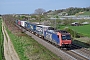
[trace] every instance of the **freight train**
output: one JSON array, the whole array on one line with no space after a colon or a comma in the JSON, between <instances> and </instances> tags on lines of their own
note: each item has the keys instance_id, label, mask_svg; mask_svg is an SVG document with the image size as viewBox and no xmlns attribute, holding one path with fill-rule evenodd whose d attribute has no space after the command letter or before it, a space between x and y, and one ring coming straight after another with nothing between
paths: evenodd
<instances>
[{"instance_id":1,"label":"freight train","mask_svg":"<svg viewBox=\"0 0 90 60\"><path fill-rule=\"evenodd\" d=\"M57 30L54 28L53 27L40 24L32 23L26 21L16 20L15 24L16 22L16 25L18 25L24 28L34 34L41 38L45 39L61 47L70 46L71 46L71 44L72 42L70 33L66 32L68 31L61 30Z\"/></svg>"}]
</instances>

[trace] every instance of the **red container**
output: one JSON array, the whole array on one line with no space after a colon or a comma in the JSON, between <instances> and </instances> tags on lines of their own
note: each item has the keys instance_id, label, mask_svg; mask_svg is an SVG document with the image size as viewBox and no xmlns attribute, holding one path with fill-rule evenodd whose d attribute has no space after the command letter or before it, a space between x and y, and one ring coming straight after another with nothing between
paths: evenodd
<instances>
[{"instance_id":1,"label":"red container","mask_svg":"<svg viewBox=\"0 0 90 60\"><path fill-rule=\"evenodd\" d=\"M18 25L21 25L21 21L19 19L18 21Z\"/></svg>"}]
</instances>

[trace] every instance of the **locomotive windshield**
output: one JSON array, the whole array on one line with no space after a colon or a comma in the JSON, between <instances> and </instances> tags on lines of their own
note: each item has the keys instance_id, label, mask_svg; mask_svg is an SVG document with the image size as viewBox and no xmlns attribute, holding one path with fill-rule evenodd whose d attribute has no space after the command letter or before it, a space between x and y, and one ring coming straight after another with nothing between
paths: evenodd
<instances>
[{"instance_id":1,"label":"locomotive windshield","mask_svg":"<svg viewBox=\"0 0 90 60\"><path fill-rule=\"evenodd\" d=\"M69 35L62 35L62 40L71 40L71 36Z\"/></svg>"},{"instance_id":2,"label":"locomotive windshield","mask_svg":"<svg viewBox=\"0 0 90 60\"><path fill-rule=\"evenodd\" d=\"M56 29L52 27L48 27L48 30L54 30Z\"/></svg>"}]
</instances>

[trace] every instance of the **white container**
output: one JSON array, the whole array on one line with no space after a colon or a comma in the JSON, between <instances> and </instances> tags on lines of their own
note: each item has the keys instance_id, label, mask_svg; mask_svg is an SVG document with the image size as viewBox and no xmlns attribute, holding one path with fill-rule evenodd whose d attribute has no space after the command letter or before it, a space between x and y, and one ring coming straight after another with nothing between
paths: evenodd
<instances>
[{"instance_id":1,"label":"white container","mask_svg":"<svg viewBox=\"0 0 90 60\"><path fill-rule=\"evenodd\" d=\"M28 22L26 21L21 21L21 26L24 27L25 27L25 22Z\"/></svg>"},{"instance_id":2,"label":"white container","mask_svg":"<svg viewBox=\"0 0 90 60\"><path fill-rule=\"evenodd\" d=\"M39 25L37 25L36 29L39 33L39 34L44 36L44 31L49 30L47 29L51 26Z\"/></svg>"}]
</instances>

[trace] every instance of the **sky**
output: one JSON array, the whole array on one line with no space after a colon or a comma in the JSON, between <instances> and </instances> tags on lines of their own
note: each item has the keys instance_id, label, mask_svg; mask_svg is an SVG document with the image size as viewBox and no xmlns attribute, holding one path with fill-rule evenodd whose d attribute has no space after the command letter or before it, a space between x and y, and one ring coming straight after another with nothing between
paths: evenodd
<instances>
[{"instance_id":1,"label":"sky","mask_svg":"<svg viewBox=\"0 0 90 60\"><path fill-rule=\"evenodd\" d=\"M30 14L34 13L35 10L39 8L42 8L46 10L47 11L52 10L65 9L71 7L82 7L80 8L86 7L90 7L90 0L0 0L0 14Z\"/></svg>"}]
</instances>

